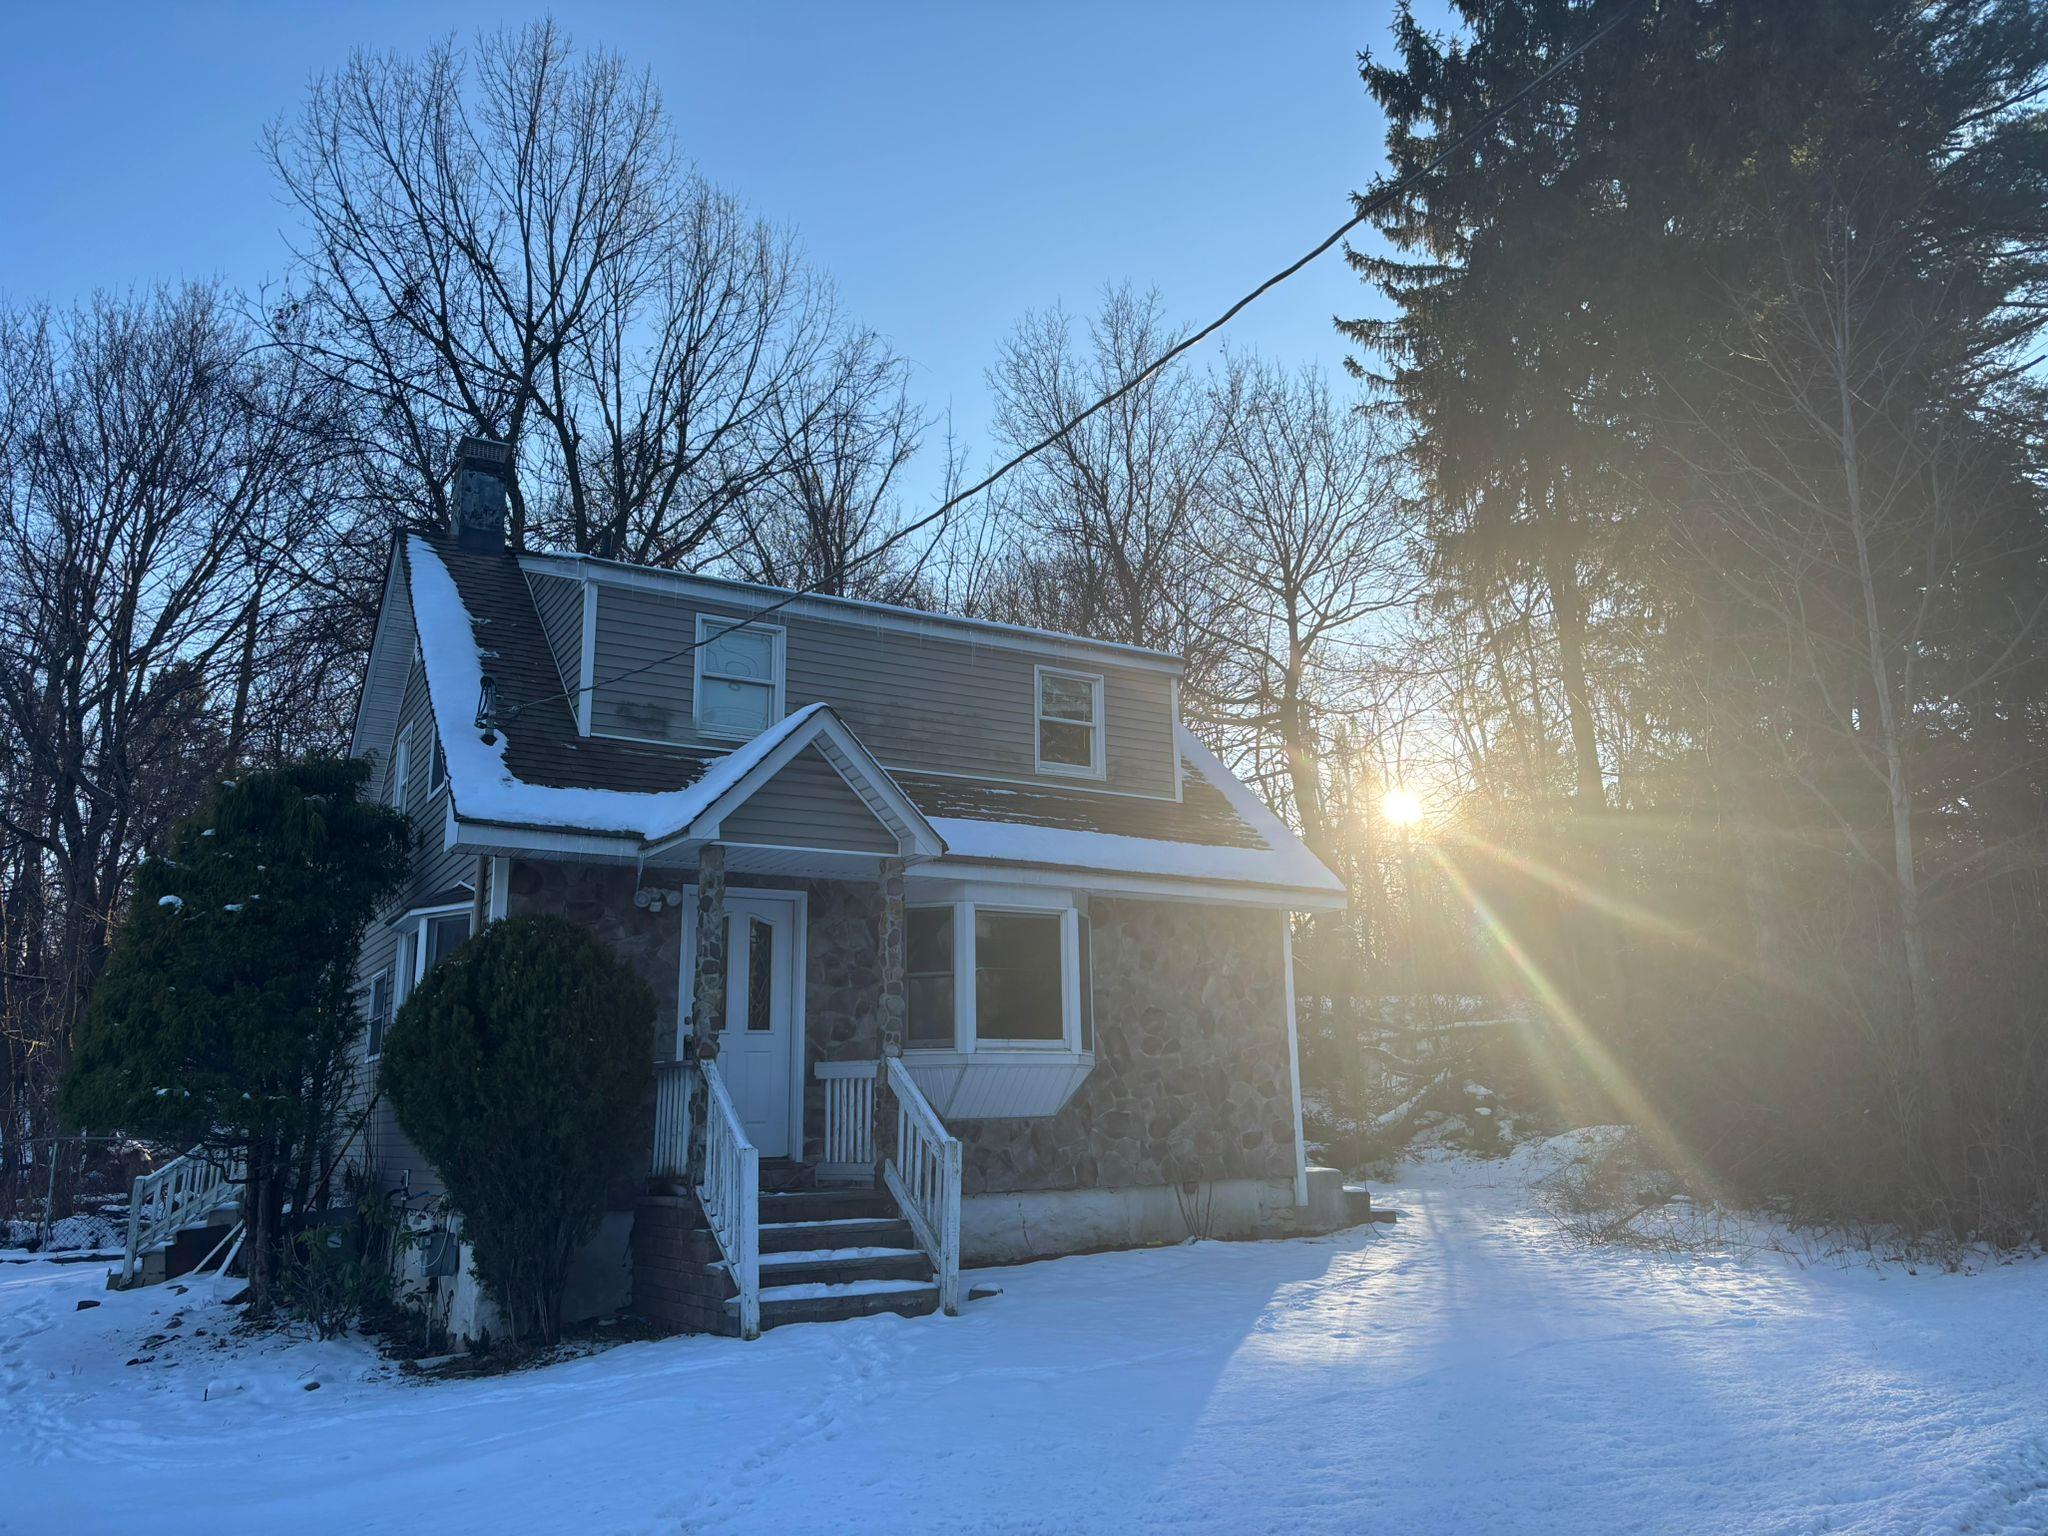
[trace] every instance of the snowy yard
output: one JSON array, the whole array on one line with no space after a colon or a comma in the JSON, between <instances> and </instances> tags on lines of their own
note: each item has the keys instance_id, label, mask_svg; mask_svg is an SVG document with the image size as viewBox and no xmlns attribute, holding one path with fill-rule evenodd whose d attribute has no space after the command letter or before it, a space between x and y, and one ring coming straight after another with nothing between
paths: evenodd
<instances>
[{"instance_id":1,"label":"snowy yard","mask_svg":"<svg viewBox=\"0 0 2048 1536\"><path fill-rule=\"evenodd\" d=\"M225 1315L209 1288L105 1294L97 1265L0 1264L0 1530L20 1533L263 1530L1188 1532L2032 1532L2048 1531L2048 1264L2026 1263L1962 1277L1863 1269L1801 1269L1785 1260L1663 1258L1574 1248L1532 1204L1520 1164L1416 1164L1384 1196L1414 1219L1312 1241L1198 1246L1043 1263L991 1275L1007 1292L954 1320L886 1318L775 1330L754 1344L697 1338L633 1345L549 1369L485 1381L421 1385L401 1378L362 1344L220 1341Z\"/></svg>"}]
</instances>

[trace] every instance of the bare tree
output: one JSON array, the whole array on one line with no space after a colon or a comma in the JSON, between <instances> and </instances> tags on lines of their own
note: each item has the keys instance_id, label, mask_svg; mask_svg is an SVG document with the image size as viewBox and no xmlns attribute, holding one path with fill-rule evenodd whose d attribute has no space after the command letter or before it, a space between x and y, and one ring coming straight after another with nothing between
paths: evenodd
<instances>
[{"instance_id":1,"label":"bare tree","mask_svg":"<svg viewBox=\"0 0 2048 1536\"><path fill-rule=\"evenodd\" d=\"M2 1138L49 1132L52 1096L136 861L146 845L194 801L200 783L245 753L259 657L251 640L252 593L281 598L288 580L278 553L295 539L307 398L289 361L259 354L214 289L193 287L126 300L100 298L68 314L32 310L0 316L0 879L0 990L9 1072Z\"/></svg>"},{"instance_id":2,"label":"bare tree","mask_svg":"<svg viewBox=\"0 0 2048 1536\"><path fill-rule=\"evenodd\" d=\"M482 37L469 54L447 41L417 60L358 53L339 74L317 80L301 115L270 127L265 147L287 198L303 215L295 298L276 308L278 342L355 396L366 470L389 501L422 522L445 522L444 470L455 439L467 432L513 442L522 467L512 509L515 535L662 565L685 561L712 540L720 520L780 467L768 418L783 393L827 357L830 310L789 235L772 230L689 170L677 153L658 91L613 54L578 54L552 21Z\"/></svg>"},{"instance_id":3,"label":"bare tree","mask_svg":"<svg viewBox=\"0 0 2048 1536\"><path fill-rule=\"evenodd\" d=\"M1327 854L1321 762L1332 719L1370 712L1365 695L1387 693L1393 680L1373 663L1387 636L1374 632L1372 621L1408 608L1418 593L1408 508L1397 479L1398 456L1370 419L1333 396L1327 380L1313 369L1291 373L1254 361L1233 361L1220 385L1213 411L1221 441L1206 478L1207 513L1200 525L1206 599L1190 609L1188 621L1215 643L1216 655L1200 705L1212 726L1275 741L1285 758L1291 805L1308 846Z\"/></svg>"},{"instance_id":4,"label":"bare tree","mask_svg":"<svg viewBox=\"0 0 2048 1536\"><path fill-rule=\"evenodd\" d=\"M777 392L760 427L771 439L760 457L779 466L748 498L733 561L746 578L786 587L899 601L910 597L922 562L898 535L908 521L899 499L901 474L918 450L927 419L908 397L908 366L872 331L854 330L840 337L827 363Z\"/></svg>"},{"instance_id":5,"label":"bare tree","mask_svg":"<svg viewBox=\"0 0 2048 1536\"><path fill-rule=\"evenodd\" d=\"M1168 370L1154 376L1059 439L1014 473L990 507L1012 536L1010 588L993 605L1020 619L1135 644L1184 650L1198 675L1205 649L1185 618L1201 602L1200 555L1205 482L1222 442L1215 397L1199 374ZM1026 316L990 371L997 439L1015 449L1049 435L1090 403L1136 378L1174 341L1158 295L1115 288L1085 328L1085 347L1077 348L1070 319L1059 309Z\"/></svg>"}]
</instances>

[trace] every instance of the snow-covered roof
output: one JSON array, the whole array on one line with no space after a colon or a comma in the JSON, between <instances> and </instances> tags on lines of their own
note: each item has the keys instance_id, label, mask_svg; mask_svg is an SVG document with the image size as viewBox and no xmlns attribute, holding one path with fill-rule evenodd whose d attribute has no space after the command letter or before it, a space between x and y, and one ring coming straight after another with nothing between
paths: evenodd
<instances>
[{"instance_id":1,"label":"snow-covered roof","mask_svg":"<svg viewBox=\"0 0 2048 1536\"><path fill-rule=\"evenodd\" d=\"M637 787L608 787L601 753L584 752L576 768L599 783L540 783L533 738L545 716L556 733L570 730L568 708L535 668L521 675L525 699L500 699L500 729L489 743L474 723L489 648L494 679L514 670L513 649L545 649L545 638L512 633L530 607L512 556L444 555L445 541L414 535L404 545L408 593L458 822L619 838L648 854L689 841L693 827L717 827L717 817L814 738L827 735L844 770L852 765L859 788L904 837L907 855L942 864L1019 866L1272 888L1313 896L1315 906L1342 902L1343 885L1274 814L1185 728L1175 727L1188 789L1180 801L1145 801L1075 789L930 782L915 773L890 774L824 703L806 704L742 745L715 757L657 749L663 787L649 788L645 748L613 780ZM502 573L470 570L479 561L500 561L517 587L484 584Z\"/></svg>"}]
</instances>

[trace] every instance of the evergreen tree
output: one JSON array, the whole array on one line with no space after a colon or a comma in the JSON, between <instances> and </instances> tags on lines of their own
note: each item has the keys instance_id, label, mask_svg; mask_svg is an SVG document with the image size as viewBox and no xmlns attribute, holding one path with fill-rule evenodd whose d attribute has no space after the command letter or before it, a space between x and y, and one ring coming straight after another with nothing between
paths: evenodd
<instances>
[{"instance_id":1,"label":"evergreen tree","mask_svg":"<svg viewBox=\"0 0 2048 1536\"><path fill-rule=\"evenodd\" d=\"M363 1026L351 989L360 941L378 903L403 876L410 834L402 817L361 797L368 767L357 761L315 760L223 783L200 813L173 828L168 854L142 863L130 907L97 990L61 1093L60 1108L71 1123L118 1129L245 1163L252 1305L267 1309L283 1204L289 1195L304 1207L328 1154L335 1111L348 1086L348 1051Z\"/></svg>"},{"instance_id":2,"label":"evergreen tree","mask_svg":"<svg viewBox=\"0 0 2048 1536\"><path fill-rule=\"evenodd\" d=\"M644 1151L653 1078L655 1005L651 990L592 933L559 917L530 916L494 923L430 973L404 1004L385 1043L381 1069L402 1126L444 1179L474 1252L478 1274L502 1308L516 1337L557 1338L569 1265L602 1216L608 1190Z\"/></svg>"},{"instance_id":3,"label":"evergreen tree","mask_svg":"<svg viewBox=\"0 0 2048 1536\"><path fill-rule=\"evenodd\" d=\"M1743 914L1766 993L1757 1037L1724 1058L1756 1065L1749 1082L1708 1086L1696 1000L1667 993L1661 1054L1678 1099L1715 1112L1761 1108L1751 1124L1714 1123L1694 1141L1747 1145L1761 1126L1787 1163L1819 1161L1790 1144L1788 1126L1819 1126L1838 1146L1862 1124L1922 1134L1944 1198L1984 1183L1985 1156L1965 1175L1956 1125L2010 1114L1998 1067L1984 1071L1978 1105L1946 1105L1967 948L1942 970L1927 893L1964 896L2038 827L2042 776L2043 442L2035 361L2048 301L2048 10L2016 0L1457 0L1455 33L1432 35L1404 7L1391 56L1366 61L1364 81L1388 116L1389 180L1414 170L1598 31L1599 42L1376 216L1393 252L1353 260L1394 302L1391 319L1351 324L1401 417L1428 495L1439 603L1488 624L1496 597L1537 596L1577 808L1655 813L1576 840L1581 867L1541 893L1583 936L1635 901L1693 916L1702 884ZM1868 1082L1822 1110L1819 1081L1770 1068L1826 1014L1877 1040ZM1667 985L1642 934L1617 935L1632 1008L1602 1011L1597 979L1581 977L1573 1001L1610 1035L1656 1014L1636 992ZM1532 799L1551 793L1543 687L1530 686ZM1941 923L1971 944L1986 930L1958 905ZM1897 1186L1867 1178L1877 1210L1898 1215ZM1806 953L1775 956L1804 928Z\"/></svg>"}]
</instances>

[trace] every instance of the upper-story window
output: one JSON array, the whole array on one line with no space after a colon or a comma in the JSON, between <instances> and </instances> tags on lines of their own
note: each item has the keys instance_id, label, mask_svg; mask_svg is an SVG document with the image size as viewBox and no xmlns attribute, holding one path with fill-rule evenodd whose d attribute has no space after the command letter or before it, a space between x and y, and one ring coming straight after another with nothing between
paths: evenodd
<instances>
[{"instance_id":1,"label":"upper-story window","mask_svg":"<svg viewBox=\"0 0 2048 1536\"><path fill-rule=\"evenodd\" d=\"M784 712L784 631L779 627L750 624L739 628L731 617L700 613L697 618L694 683L694 711L698 731L710 735L749 739L781 718Z\"/></svg>"},{"instance_id":2,"label":"upper-story window","mask_svg":"<svg viewBox=\"0 0 2048 1536\"><path fill-rule=\"evenodd\" d=\"M1102 676L1040 666L1036 670L1036 766L1039 772L1099 778L1105 774Z\"/></svg>"},{"instance_id":3,"label":"upper-story window","mask_svg":"<svg viewBox=\"0 0 2048 1536\"><path fill-rule=\"evenodd\" d=\"M393 750L390 767L389 803L394 810L401 812L407 810L412 749L413 726L409 722L398 734Z\"/></svg>"},{"instance_id":4,"label":"upper-story window","mask_svg":"<svg viewBox=\"0 0 2048 1536\"><path fill-rule=\"evenodd\" d=\"M446 758L437 734L436 736L429 770L428 791L430 795L438 791L445 782L447 774Z\"/></svg>"}]
</instances>

